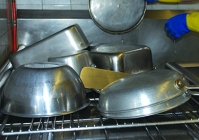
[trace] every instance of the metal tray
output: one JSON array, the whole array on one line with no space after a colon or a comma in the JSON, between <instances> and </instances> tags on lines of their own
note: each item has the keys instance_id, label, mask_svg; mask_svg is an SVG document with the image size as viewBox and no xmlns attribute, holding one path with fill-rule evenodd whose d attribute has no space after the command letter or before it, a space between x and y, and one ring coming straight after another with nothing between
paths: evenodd
<instances>
[{"instance_id":1,"label":"metal tray","mask_svg":"<svg viewBox=\"0 0 199 140\"><path fill-rule=\"evenodd\" d=\"M72 52L82 50L87 48L89 44L89 43L86 37L81 28L78 24L74 24L59 31L54 34L47 37L33 44L18 52L12 54L9 58L14 68L16 68L24 64L26 64L36 62L47 62L49 57L57 57L64 56L70 52Z\"/></svg>"}]
</instances>

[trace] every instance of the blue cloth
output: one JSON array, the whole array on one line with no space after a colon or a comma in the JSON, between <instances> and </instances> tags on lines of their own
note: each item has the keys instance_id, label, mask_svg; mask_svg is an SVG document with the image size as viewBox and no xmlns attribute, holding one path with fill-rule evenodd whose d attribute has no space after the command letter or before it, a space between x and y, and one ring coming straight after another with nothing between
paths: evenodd
<instances>
[{"instance_id":1,"label":"blue cloth","mask_svg":"<svg viewBox=\"0 0 199 140\"><path fill-rule=\"evenodd\" d=\"M182 13L184 14L179 14L167 20L165 24L165 29L168 34L174 39L175 39L175 40L179 38L185 34L189 33L191 31L188 28L186 20L186 17L187 13Z\"/></svg>"},{"instance_id":2,"label":"blue cloth","mask_svg":"<svg viewBox=\"0 0 199 140\"><path fill-rule=\"evenodd\" d=\"M147 4L158 2L158 0L146 0Z\"/></svg>"}]
</instances>

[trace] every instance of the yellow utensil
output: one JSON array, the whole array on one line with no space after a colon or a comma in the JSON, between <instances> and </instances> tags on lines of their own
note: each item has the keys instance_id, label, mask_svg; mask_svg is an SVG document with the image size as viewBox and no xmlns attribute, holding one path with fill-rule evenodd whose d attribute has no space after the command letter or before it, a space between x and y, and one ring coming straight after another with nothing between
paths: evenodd
<instances>
[{"instance_id":1,"label":"yellow utensil","mask_svg":"<svg viewBox=\"0 0 199 140\"><path fill-rule=\"evenodd\" d=\"M80 77L86 89L87 88L102 89L109 84L117 80L127 76L132 75L129 73L117 72L109 70L100 69L98 68L89 67L85 67L81 70Z\"/></svg>"}]
</instances>

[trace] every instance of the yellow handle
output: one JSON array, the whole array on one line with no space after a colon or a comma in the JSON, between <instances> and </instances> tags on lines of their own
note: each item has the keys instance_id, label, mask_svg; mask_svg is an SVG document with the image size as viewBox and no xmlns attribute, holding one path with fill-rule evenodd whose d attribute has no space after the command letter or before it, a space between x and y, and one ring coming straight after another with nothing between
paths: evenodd
<instances>
[{"instance_id":1,"label":"yellow handle","mask_svg":"<svg viewBox=\"0 0 199 140\"><path fill-rule=\"evenodd\" d=\"M131 75L133 74L128 73L118 72L107 70L96 68L89 67L85 67L81 70L80 77L86 89L87 88L100 89L100 90L107 86L109 84L115 81L127 76Z\"/></svg>"}]
</instances>

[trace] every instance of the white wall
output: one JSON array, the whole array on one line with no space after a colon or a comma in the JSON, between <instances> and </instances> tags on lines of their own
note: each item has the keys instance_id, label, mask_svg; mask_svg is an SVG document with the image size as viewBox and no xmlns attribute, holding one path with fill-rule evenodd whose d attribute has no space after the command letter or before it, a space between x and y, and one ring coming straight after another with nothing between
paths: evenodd
<instances>
[{"instance_id":1,"label":"white wall","mask_svg":"<svg viewBox=\"0 0 199 140\"><path fill-rule=\"evenodd\" d=\"M32 9L43 10L41 9L46 10L87 10L88 8L88 0L16 0L17 4L17 8L20 9Z\"/></svg>"},{"instance_id":2,"label":"white wall","mask_svg":"<svg viewBox=\"0 0 199 140\"><path fill-rule=\"evenodd\" d=\"M18 9L26 9L49 10L84 10L88 10L88 1L90 0L16 0ZM199 0L195 0L197 1L195 3L191 3L167 4L158 3L149 5L147 5L147 10L199 10ZM0 5L2 4L1 2Z\"/></svg>"},{"instance_id":3,"label":"white wall","mask_svg":"<svg viewBox=\"0 0 199 140\"><path fill-rule=\"evenodd\" d=\"M180 3L172 4L158 3L147 5L147 10L199 10L199 2L198 0L193 3Z\"/></svg>"}]
</instances>

